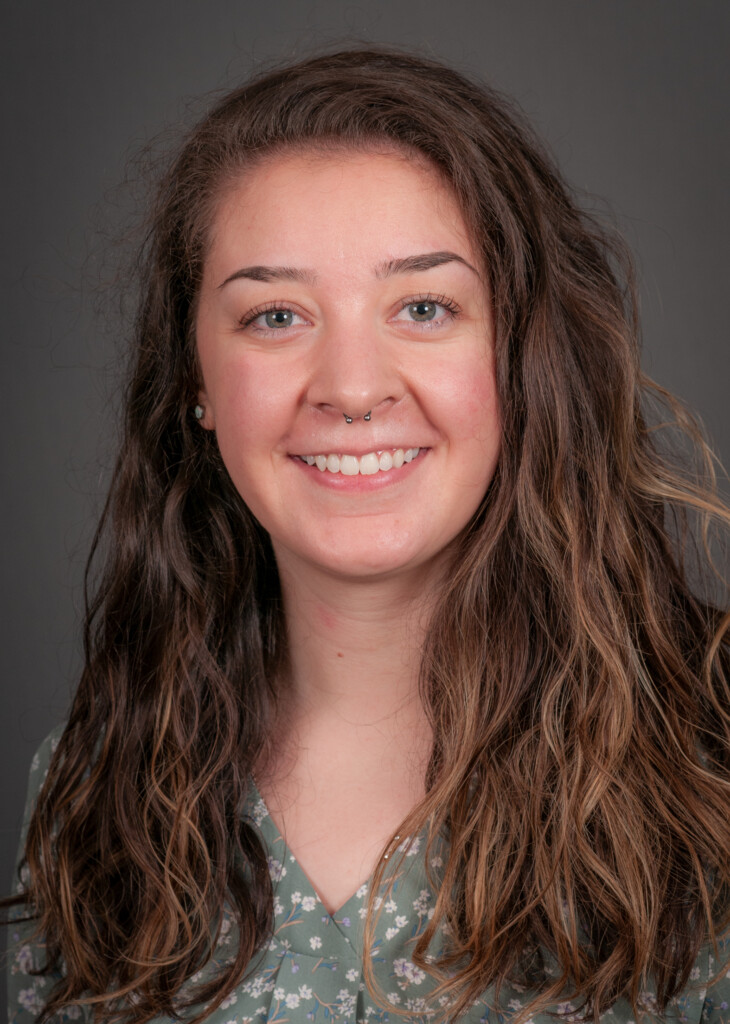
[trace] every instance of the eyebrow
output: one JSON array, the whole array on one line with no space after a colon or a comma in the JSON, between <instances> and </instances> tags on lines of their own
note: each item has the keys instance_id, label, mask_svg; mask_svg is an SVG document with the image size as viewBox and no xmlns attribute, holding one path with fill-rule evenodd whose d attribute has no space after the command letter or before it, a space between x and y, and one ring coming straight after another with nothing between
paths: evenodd
<instances>
[{"instance_id":1,"label":"eyebrow","mask_svg":"<svg viewBox=\"0 0 730 1024\"><path fill-rule=\"evenodd\" d=\"M418 272L424 271L451 262L458 262L478 274L475 268L459 255L449 251L438 251L429 253L414 255L399 259L394 259L379 265L376 269L376 276L380 278L386 278L395 274Z\"/></svg>"},{"instance_id":2,"label":"eyebrow","mask_svg":"<svg viewBox=\"0 0 730 1024\"><path fill-rule=\"evenodd\" d=\"M479 276L477 270L466 260L456 253L448 251L429 252L383 262L375 268L376 277L382 280L393 275L425 271L450 262L459 262ZM228 277L219 285L219 289L235 280L244 279L262 282L269 282L281 280L292 281L311 285L316 282L316 273L311 270L280 266L255 265L241 268Z\"/></svg>"},{"instance_id":3,"label":"eyebrow","mask_svg":"<svg viewBox=\"0 0 730 1024\"><path fill-rule=\"evenodd\" d=\"M316 275L313 271L282 266L271 266L255 265L237 270L222 282L218 287L222 288L230 282L240 279L246 279L255 281L266 282L281 280L294 281L312 285L316 279Z\"/></svg>"}]
</instances>

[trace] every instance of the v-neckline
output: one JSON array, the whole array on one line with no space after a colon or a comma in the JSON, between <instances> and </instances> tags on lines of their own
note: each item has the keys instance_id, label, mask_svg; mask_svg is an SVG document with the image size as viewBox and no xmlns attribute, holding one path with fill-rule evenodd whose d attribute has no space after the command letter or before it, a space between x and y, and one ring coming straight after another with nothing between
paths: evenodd
<instances>
[{"instance_id":1,"label":"v-neckline","mask_svg":"<svg viewBox=\"0 0 730 1024\"><path fill-rule=\"evenodd\" d=\"M373 876L373 872L363 881L345 901L332 912L328 910L311 879L304 870L283 836L258 788L255 780L251 778L249 787L250 791L249 811L257 805L261 813L251 815L267 843L267 847L272 852L279 844L282 848L282 864L287 863L294 866L297 874L301 879L301 888L307 888L310 896L314 897L322 910L341 931L342 921L351 917L349 910L356 910L355 916L359 916L360 907L365 905L362 900L368 895Z\"/></svg>"}]
</instances>

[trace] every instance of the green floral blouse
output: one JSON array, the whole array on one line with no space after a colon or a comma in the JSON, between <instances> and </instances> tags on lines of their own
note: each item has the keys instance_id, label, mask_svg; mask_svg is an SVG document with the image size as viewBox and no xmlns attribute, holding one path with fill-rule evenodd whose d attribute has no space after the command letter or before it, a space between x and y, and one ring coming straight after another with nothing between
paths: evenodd
<instances>
[{"instance_id":1,"label":"green floral blouse","mask_svg":"<svg viewBox=\"0 0 730 1024\"><path fill-rule=\"evenodd\" d=\"M403 1016L389 1012L372 999L363 978L363 929L368 893L367 882L332 916L327 912L275 826L260 795L252 787L244 813L258 829L269 854L269 867L275 890L273 936L244 979L209 1018L209 1024L243 1024L247 1022L369 1024L403 1021ZM394 883L388 899L381 905L371 953L376 981L388 1004L410 1013L407 1019L427 1022L439 1009L428 1001L433 980L410 960L410 952L433 912L434 895L427 882L424 838L419 836L401 848L402 857L394 855ZM42 943L32 940L32 925L15 921L11 928L8 958L9 1020L13 1024L30 1024L38 1014L54 979L35 976L30 972L43 961ZM730 1024L730 969L713 981L720 968L706 948L693 968L690 986L669 1008L665 1020L672 1022ZM530 993L514 987L501 993L499 1011L493 1009L488 991L462 1020L468 1023L504 1024L529 1001ZM43 743L32 762L24 829L60 733L59 728ZM231 918L225 916L215 960L223 961L237 939ZM604 1015L605 1024L626 1024L632 1017L629 1007L621 1000ZM71 1005L53 1019L55 1024L65 1021L92 1021L90 1010ZM555 1018L536 1014L533 1024L554 1024ZM566 1002L554 1007L569 1019L573 1007ZM651 991L641 997L648 1011L655 1004ZM190 982L201 981L215 965L209 965ZM441 859L432 853L432 867L437 871Z\"/></svg>"}]
</instances>

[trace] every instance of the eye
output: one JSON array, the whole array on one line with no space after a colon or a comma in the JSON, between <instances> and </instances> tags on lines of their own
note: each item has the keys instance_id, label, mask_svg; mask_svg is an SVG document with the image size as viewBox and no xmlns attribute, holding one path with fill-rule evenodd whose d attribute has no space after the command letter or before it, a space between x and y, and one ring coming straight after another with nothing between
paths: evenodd
<instances>
[{"instance_id":1,"label":"eye","mask_svg":"<svg viewBox=\"0 0 730 1024\"><path fill-rule=\"evenodd\" d=\"M424 301L415 303L411 303L407 306L407 310L410 317L416 321L421 322L433 320L439 307L437 303Z\"/></svg>"},{"instance_id":2,"label":"eye","mask_svg":"<svg viewBox=\"0 0 730 1024\"><path fill-rule=\"evenodd\" d=\"M291 310L286 310L281 309L268 311L261 317L268 328L278 328L291 326L295 317Z\"/></svg>"},{"instance_id":3,"label":"eye","mask_svg":"<svg viewBox=\"0 0 730 1024\"><path fill-rule=\"evenodd\" d=\"M306 323L303 317L290 308L273 303L264 307L259 307L248 312L240 321L240 327L249 328L262 333L272 333L285 331L286 329Z\"/></svg>"},{"instance_id":4,"label":"eye","mask_svg":"<svg viewBox=\"0 0 730 1024\"><path fill-rule=\"evenodd\" d=\"M435 297L429 295L421 297L415 297L405 302L398 313L393 319L398 322L407 322L437 327L454 319L460 314L460 308L454 301L442 296Z\"/></svg>"}]
</instances>

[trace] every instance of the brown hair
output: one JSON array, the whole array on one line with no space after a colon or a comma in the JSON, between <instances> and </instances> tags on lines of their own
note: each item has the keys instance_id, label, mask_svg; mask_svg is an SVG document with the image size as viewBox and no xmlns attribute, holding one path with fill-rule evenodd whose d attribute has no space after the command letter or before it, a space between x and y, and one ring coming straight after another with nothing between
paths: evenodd
<instances>
[{"instance_id":1,"label":"brown hair","mask_svg":"<svg viewBox=\"0 0 730 1024\"><path fill-rule=\"evenodd\" d=\"M143 282L122 447L94 551L105 551L105 567L87 607L84 674L30 825L25 851L30 881L22 899L35 909L50 968L66 965L43 1014L90 996L101 1019L141 1023L205 1000L209 1013L238 982L271 928L272 894L261 842L239 814L252 766L266 746L277 697L271 683L286 654L275 564L267 536L245 507L222 466L213 434L196 429L191 410L199 387L193 321L209 224L221 189L260 155L309 144L405 146L437 167L459 201L487 270L494 306L497 372L504 433L497 473L476 516L462 536L451 576L434 615L422 664L422 692L435 735L425 799L398 831L450 835L435 913L413 958L440 978L455 1015L494 982L522 978L545 1006L572 985L587 1014L597 1015L624 995L637 1012L640 986L653 977L660 1010L685 985L701 943L727 926L730 885L730 712L728 618L689 587L678 523L730 519L716 494L711 458L689 413L640 373L632 271L621 244L578 207L520 116L498 95L437 63L402 53L375 50L335 53L263 75L223 99L190 134L161 184L142 265ZM641 402L652 393L701 456L697 478L660 455ZM180 988L209 958L225 900L236 919L241 940L231 964L202 989L183 999ZM426 960L427 943L444 924L452 938L442 963ZM547 973L544 956L557 961L559 977Z\"/></svg>"}]
</instances>

